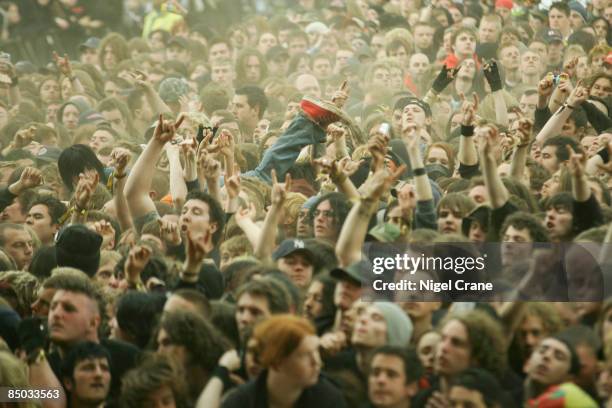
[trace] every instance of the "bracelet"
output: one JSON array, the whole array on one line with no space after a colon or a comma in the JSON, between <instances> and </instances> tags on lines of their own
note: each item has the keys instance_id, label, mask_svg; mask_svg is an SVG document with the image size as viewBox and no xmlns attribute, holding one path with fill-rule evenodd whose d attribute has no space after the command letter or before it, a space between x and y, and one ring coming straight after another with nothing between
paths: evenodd
<instances>
[{"instance_id":1,"label":"bracelet","mask_svg":"<svg viewBox=\"0 0 612 408\"><path fill-rule=\"evenodd\" d=\"M606 147L595 153L601 157L604 164L608 163L610 159L610 153L607 147Z\"/></svg>"},{"instance_id":2,"label":"bracelet","mask_svg":"<svg viewBox=\"0 0 612 408\"><path fill-rule=\"evenodd\" d=\"M570 105L567 102L563 104L563 106L568 108L572 110L573 110L576 108Z\"/></svg>"},{"instance_id":3,"label":"bracelet","mask_svg":"<svg viewBox=\"0 0 612 408\"><path fill-rule=\"evenodd\" d=\"M461 128L461 136L466 137L470 137L474 136L474 126L472 125L463 125L462 123Z\"/></svg>"},{"instance_id":4,"label":"bracelet","mask_svg":"<svg viewBox=\"0 0 612 408\"><path fill-rule=\"evenodd\" d=\"M17 77L13 77L15 78L11 78L11 82L10 87L13 88L17 87L19 83L19 78Z\"/></svg>"},{"instance_id":5,"label":"bracelet","mask_svg":"<svg viewBox=\"0 0 612 408\"><path fill-rule=\"evenodd\" d=\"M113 174L114 178L118 180L125 178L127 175L127 173L127 172L120 175L116 173Z\"/></svg>"},{"instance_id":6,"label":"bracelet","mask_svg":"<svg viewBox=\"0 0 612 408\"><path fill-rule=\"evenodd\" d=\"M222 381L223 385L223 390L226 390L232 386L232 383L229 375L229 371L226 367L219 365L217 365L213 370L211 376L219 378Z\"/></svg>"},{"instance_id":7,"label":"bracelet","mask_svg":"<svg viewBox=\"0 0 612 408\"><path fill-rule=\"evenodd\" d=\"M413 172L414 176L420 176L425 175L427 174L425 168L421 167L422 168L417 168L413 169Z\"/></svg>"}]
</instances>

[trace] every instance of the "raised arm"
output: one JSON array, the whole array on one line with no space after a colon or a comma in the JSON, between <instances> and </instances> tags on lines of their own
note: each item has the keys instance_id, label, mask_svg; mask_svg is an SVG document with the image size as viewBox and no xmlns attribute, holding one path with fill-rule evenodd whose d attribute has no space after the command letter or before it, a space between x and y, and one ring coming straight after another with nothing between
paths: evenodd
<instances>
[{"instance_id":1,"label":"raised arm","mask_svg":"<svg viewBox=\"0 0 612 408\"><path fill-rule=\"evenodd\" d=\"M143 91L154 115L163 114L169 114L173 112L171 110L161 98L157 92L150 83L149 83L145 74L139 71L137 71L130 74L132 79L138 88L139 88Z\"/></svg>"},{"instance_id":2,"label":"raised arm","mask_svg":"<svg viewBox=\"0 0 612 408\"><path fill-rule=\"evenodd\" d=\"M531 144L533 121L524 117L519 119L519 124L516 136L517 142L514 150L511 163L511 176L521 181L524 181L524 170L526 166L526 162Z\"/></svg>"},{"instance_id":3,"label":"raised arm","mask_svg":"<svg viewBox=\"0 0 612 408\"><path fill-rule=\"evenodd\" d=\"M238 209L238 210L234 215L236 223L242 230L254 249L257 246L262 237L261 233L261 229L254 221L256 214L256 209L254 203L248 203L243 207Z\"/></svg>"},{"instance_id":4,"label":"raised arm","mask_svg":"<svg viewBox=\"0 0 612 408\"><path fill-rule=\"evenodd\" d=\"M475 114L478 108L478 97L474 92L473 97L473 102L468 101L462 94L461 98L463 102L461 110L462 111L461 134L459 145L458 158L460 164L467 166L473 166L478 164L478 155L474 141L474 132Z\"/></svg>"},{"instance_id":5,"label":"raised arm","mask_svg":"<svg viewBox=\"0 0 612 408\"><path fill-rule=\"evenodd\" d=\"M489 195L491 207L494 209L500 208L509 200L509 194L500 177L497 171L497 163L493 151L493 142L496 138L496 131L490 127L486 127L481 130L482 134L478 135L481 139L479 144L482 169L486 188Z\"/></svg>"},{"instance_id":6,"label":"raised arm","mask_svg":"<svg viewBox=\"0 0 612 408\"><path fill-rule=\"evenodd\" d=\"M507 128L509 122L508 117L506 101L505 101L502 89L503 89L502 82L496 60L492 60L482 68L486 79L490 86L495 109L496 118L495 122Z\"/></svg>"},{"instance_id":7,"label":"raised arm","mask_svg":"<svg viewBox=\"0 0 612 408\"><path fill-rule=\"evenodd\" d=\"M583 102L588 98L588 89L582 85L578 85L573 90L567 99L567 102L558 110L552 116L541 130L536 137L536 141L541 145L549 138L559 134L563 126L574 110Z\"/></svg>"},{"instance_id":8,"label":"raised arm","mask_svg":"<svg viewBox=\"0 0 612 408\"><path fill-rule=\"evenodd\" d=\"M60 72L68 78L72 87L73 93L82 95L85 94L85 90L79 79L73 72L72 67L67 54L64 55L64 57L61 57L54 51L53 56L56 65Z\"/></svg>"},{"instance_id":9,"label":"raised arm","mask_svg":"<svg viewBox=\"0 0 612 408\"><path fill-rule=\"evenodd\" d=\"M564 104L569 94L573 91L573 86L571 82L568 77L565 75L560 78L557 86L552 93L552 95L548 103L548 106L551 112L556 110Z\"/></svg>"},{"instance_id":10,"label":"raised arm","mask_svg":"<svg viewBox=\"0 0 612 408\"><path fill-rule=\"evenodd\" d=\"M166 122L160 113L158 125L157 123L153 136L141 154L136 161L127 179L125 189L125 194L129 209L131 214L134 219L156 211L155 205L149 195L156 164L161 154L166 143L173 139L177 128L181 125L183 119L183 115L175 122Z\"/></svg>"},{"instance_id":11,"label":"raised arm","mask_svg":"<svg viewBox=\"0 0 612 408\"><path fill-rule=\"evenodd\" d=\"M115 148L111 154L111 158L114 169L113 176L115 179L113 183L113 197L117 219L123 232L133 227L132 220L129 211L128 205L124 194L124 190L127 178L127 166L131 158L131 154L127 149L121 148Z\"/></svg>"},{"instance_id":12,"label":"raised arm","mask_svg":"<svg viewBox=\"0 0 612 408\"><path fill-rule=\"evenodd\" d=\"M350 201L355 201L359 199L359 192L352 182L348 175L350 171L356 164L351 162L350 158L347 156L340 160L330 160L326 158L322 158L314 160L314 163L322 167L323 171L329 174L331 180L336 186L339 191L346 195Z\"/></svg>"},{"instance_id":13,"label":"raised arm","mask_svg":"<svg viewBox=\"0 0 612 408\"><path fill-rule=\"evenodd\" d=\"M271 203L270 209L266 215L261 232L261 237L265 237L265 239L260 239L257 245L254 249L254 253L256 257L263 261L269 261L276 243L278 225L281 218L283 205L285 201L287 192L290 192L292 181L291 176L288 172L285 176L285 184L278 183L276 173L273 169L271 174L272 178Z\"/></svg>"},{"instance_id":14,"label":"raised arm","mask_svg":"<svg viewBox=\"0 0 612 408\"><path fill-rule=\"evenodd\" d=\"M79 180L75 189L74 196L74 207L71 208L72 214L70 224L85 224L87 220L87 215L93 195L99 182L99 174L95 171L88 171L79 175Z\"/></svg>"},{"instance_id":15,"label":"raised arm","mask_svg":"<svg viewBox=\"0 0 612 408\"><path fill-rule=\"evenodd\" d=\"M444 64L438 75L435 79L433 83L431 88L423 98L423 100L431 106L437 101L438 95L442 93L447 86L455 79L456 75L459 70L459 65L455 68L449 68Z\"/></svg>"},{"instance_id":16,"label":"raised arm","mask_svg":"<svg viewBox=\"0 0 612 408\"><path fill-rule=\"evenodd\" d=\"M361 198L351 209L342 227L336 246L336 255L339 261L339 266L347 266L360 260L361 258L361 251L368 229L369 222L373 214L377 211L379 202L382 196L400 176L405 170L406 166L402 165L392 174L388 173L386 169L382 169L372 174L364 184L364 193Z\"/></svg>"},{"instance_id":17,"label":"raised arm","mask_svg":"<svg viewBox=\"0 0 612 408\"><path fill-rule=\"evenodd\" d=\"M584 202L588 200L592 193L589 186L585 169L586 163L586 154L576 152L572 147L568 145L567 148L569 155L568 168L571 175L572 193L575 200L579 202Z\"/></svg>"},{"instance_id":18,"label":"raised arm","mask_svg":"<svg viewBox=\"0 0 612 408\"><path fill-rule=\"evenodd\" d=\"M170 144L166 144L165 151L168 158L169 168L169 182L170 192L172 199L173 206L176 210L180 211L185 201L187 193L187 186L185 182L182 165L180 159L180 148L178 145Z\"/></svg>"},{"instance_id":19,"label":"raised arm","mask_svg":"<svg viewBox=\"0 0 612 408\"><path fill-rule=\"evenodd\" d=\"M423 160L420 151L420 131L415 124L406 124L402 130L402 138L406 146L412 171L414 175L415 185L415 190L417 201L424 201L433 200L433 195L429 178L425 170Z\"/></svg>"}]
</instances>

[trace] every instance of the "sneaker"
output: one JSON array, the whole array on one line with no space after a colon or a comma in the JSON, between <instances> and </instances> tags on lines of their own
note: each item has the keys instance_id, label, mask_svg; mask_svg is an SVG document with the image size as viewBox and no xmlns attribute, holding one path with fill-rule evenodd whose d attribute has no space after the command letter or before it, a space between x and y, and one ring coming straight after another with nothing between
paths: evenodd
<instances>
[{"instance_id":1,"label":"sneaker","mask_svg":"<svg viewBox=\"0 0 612 408\"><path fill-rule=\"evenodd\" d=\"M340 109L330 102L323 101L313 97L304 96L300 104L301 108L308 117L325 130L329 124L339 121L342 121L346 123L351 123L351 119Z\"/></svg>"}]
</instances>

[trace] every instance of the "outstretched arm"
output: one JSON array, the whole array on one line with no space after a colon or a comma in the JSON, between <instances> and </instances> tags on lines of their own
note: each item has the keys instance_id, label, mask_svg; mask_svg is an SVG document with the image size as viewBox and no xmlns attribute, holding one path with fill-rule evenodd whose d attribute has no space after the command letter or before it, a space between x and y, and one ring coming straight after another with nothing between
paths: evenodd
<instances>
[{"instance_id":1,"label":"outstretched arm","mask_svg":"<svg viewBox=\"0 0 612 408\"><path fill-rule=\"evenodd\" d=\"M541 130L536 137L536 141L541 145L549 138L559 134L563 126L574 110L583 102L588 98L588 89L585 87L579 84L571 93L567 99L567 103L557 110Z\"/></svg>"},{"instance_id":2,"label":"outstretched arm","mask_svg":"<svg viewBox=\"0 0 612 408\"><path fill-rule=\"evenodd\" d=\"M129 211L128 205L125 197L124 190L127 178L127 166L131 158L131 154L127 149L119 148L115 148L111 154L111 159L115 169L113 175L115 179L113 185L113 198L118 221L123 232L133 227L132 220Z\"/></svg>"},{"instance_id":3,"label":"outstretched arm","mask_svg":"<svg viewBox=\"0 0 612 408\"><path fill-rule=\"evenodd\" d=\"M533 123L531 120L523 117L524 118L519 119L519 125L516 136L518 140L512 156L511 167L511 176L522 182L524 181L524 170L526 166L526 162L531 143Z\"/></svg>"},{"instance_id":4,"label":"outstretched arm","mask_svg":"<svg viewBox=\"0 0 612 408\"><path fill-rule=\"evenodd\" d=\"M474 92L473 97L473 102L467 101L465 97L461 94L462 102L462 112L461 133L458 156L459 163L466 166L473 166L478 164L478 155L474 141L474 133L475 113L478 107L478 97Z\"/></svg>"},{"instance_id":5,"label":"outstretched arm","mask_svg":"<svg viewBox=\"0 0 612 408\"><path fill-rule=\"evenodd\" d=\"M483 174L486 188L489 195L490 202L493 209L501 208L509 199L509 194L501 179L501 178L497 172L497 163L492 151L493 147L493 141L495 138L495 130L487 126L483 131L480 142L480 152Z\"/></svg>"},{"instance_id":6,"label":"outstretched arm","mask_svg":"<svg viewBox=\"0 0 612 408\"><path fill-rule=\"evenodd\" d=\"M153 136L137 160L128 177L125 188L125 195L131 215L135 219L149 213L156 211L155 205L149 195L156 164L161 154L166 143L170 141L174 137L176 130L181 124L183 120L183 115L174 123L166 122L160 114L158 123L154 132Z\"/></svg>"},{"instance_id":7,"label":"outstretched arm","mask_svg":"<svg viewBox=\"0 0 612 408\"><path fill-rule=\"evenodd\" d=\"M508 117L506 101L505 101L503 93L503 87L501 78L497 64L497 62L493 59L482 68L486 79L490 86L496 115L496 123L506 127L508 126Z\"/></svg>"},{"instance_id":8,"label":"outstretched arm","mask_svg":"<svg viewBox=\"0 0 612 408\"><path fill-rule=\"evenodd\" d=\"M336 246L336 255L339 261L339 266L347 266L360 260L361 258L361 249L364 242L368 229L369 221L378 208L379 201L382 196L400 176L404 171L406 166L402 165L392 174L388 173L386 169L379 170L370 176L364 184L364 193L360 200L352 207L342 227Z\"/></svg>"},{"instance_id":9,"label":"outstretched arm","mask_svg":"<svg viewBox=\"0 0 612 408\"><path fill-rule=\"evenodd\" d=\"M276 170L272 170L272 175L271 206L265 218L261 233L261 237L265 237L265 239L260 239L257 245L254 249L254 253L256 257L263 261L269 261L276 243L277 232L283 205L285 201L287 192L290 191L292 180L290 174L286 174L284 185L277 182Z\"/></svg>"}]
</instances>

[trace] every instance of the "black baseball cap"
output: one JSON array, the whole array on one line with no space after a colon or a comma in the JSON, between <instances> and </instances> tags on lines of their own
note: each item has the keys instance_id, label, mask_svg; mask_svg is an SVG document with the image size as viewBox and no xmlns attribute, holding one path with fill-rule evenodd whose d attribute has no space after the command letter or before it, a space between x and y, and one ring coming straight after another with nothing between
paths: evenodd
<instances>
[{"instance_id":1,"label":"black baseball cap","mask_svg":"<svg viewBox=\"0 0 612 408\"><path fill-rule=\"evenodd\" d=\"M273 260L276 261L281 258L285 257L293 253L298 252L303 253L314 265L314 260L315 256L313 251L309 247L305 241L300 239L285 239L281 243L276 250L272 255Z\"/></svg>"},{"instance_id":2,"label":"black baseball cap","mask_svg":"<svg viewBox=\"0 0 612 408\"><path fill-rule=\"evenodd\" d=\"M361 260L346 267L341 268L339 267L334 269L330 272L330 276L340 281L347 280L356 284L363 285L368 282L367 275L368 273L372 273L372 264L367 260Z\"/></svg>"}]
</instances>

